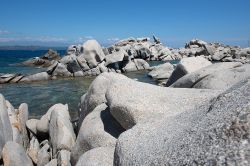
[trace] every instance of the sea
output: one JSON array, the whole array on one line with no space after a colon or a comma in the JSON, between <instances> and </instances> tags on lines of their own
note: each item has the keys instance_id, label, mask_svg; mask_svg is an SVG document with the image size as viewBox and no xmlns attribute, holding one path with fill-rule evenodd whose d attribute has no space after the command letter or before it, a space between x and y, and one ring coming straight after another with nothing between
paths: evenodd
<instances>
[{"instance_id":1,"label":"sea","mask_svg":"<svg viewBox=\"0 0 250 166\"><path fill-rule=\"evenodd\" d=\"M27 103L29 107L29 114L30 118L39 118L46 113L49 108L55 104L60 103L64 104L68 104L70 114L72 119L76 119L78 116L78 106L80 101L80 97L87 92L89 86L96 77L84 77L80 78L68 78L38 82L30 83L1 84L0 85L0 93L4 95L5 99L9 101L17 109L21 103ZM0 73L19 73L27 75L47 70L44 68L22 66L22 62L31 58L41 56L45 54L48 50L0 50ZM139 81L148 83L153 84L157 83L152 79L147 76L147 71L139 71L135 72L132 72L124 74L130 78L135 79ZM151 66L159 65L164 62L149 62ZM66 50L56 50L61 55L65 55Z\"/></svg>"}]
</instances>

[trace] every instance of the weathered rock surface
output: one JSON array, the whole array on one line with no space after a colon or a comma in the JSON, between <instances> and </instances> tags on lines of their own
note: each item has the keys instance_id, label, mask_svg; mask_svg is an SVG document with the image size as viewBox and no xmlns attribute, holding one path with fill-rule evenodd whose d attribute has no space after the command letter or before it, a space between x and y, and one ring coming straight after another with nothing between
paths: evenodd
<instances>
[{"instance_id":1,"label":"weathered rock surface","mask_svg":"<svg viewBox=\"0 0 250 166\"><path fill-rule=\"evenodd\" d=\"M72 150L71 157L71 161L74 166L76 163L81 155L89 150L99 147L114 147L116 143L116 139L119 135L120 133L124 131L123 129L116 121L112 116L107 108L106 104L102 104L98 106L90 113L89 113L83 121L79 132L77 138L76 143Z\"/></svg>"},{"instance_id":2,"label":"weathered rock surface","mask_svg":"<svg viewBox=\"0 0 250 166\"><path fill-rule=\"evenodd\" d=\"M180 88L192 88L198 83L208 76L211 75L212 75L218 72L222 72L242 66L242 64L238 62L226 62L222 63L216 63L200 69L192 73L186 75L177 80L174 84L171 85L171 87ZM231 76L227 79L232 79L232 76ZM224 81L226 81L225 79Z\"/></svg>"},{"instance_id":3,"label":"weathered rock surface","mask_svg":"<svg viewBox=\"0 0 250 166\"><path fill-rule=\"evenodd\" d=\"M167 83L167 86L169 86L173 84L175 82L180 78L189 73L191 73L204 67L208 66L212 64L211 62L202 57L191 57L187 58L183 58L179 63L173 72L169 79Z\"/></svg>"},{"instance_id":4,"label":"weathered rock surface","mask_svg":"<svg viewBox=\"0 0 250 166\"><path fill-rule=\"evenodd\" d=\"M38 152L37 157L38 161L37 159L37 166L43 166L48 163L49 163L49 162L51 158L51 149L48 143L48 141L43 141L45 142L42 142L40 146L41 146L41 148Z\"/></svg>"},{"instance_id":5,"label":"weathered rock surface","mask_svg":"<svg viewBox=\"0 0 250 166\"><path fill-rule=\"evenodd\" d=\"M148 73L148 77L149 76L158 81L159 82L161 82L166 83L168 79L169 79L171 75L174 70L174 66L170 63L167 62L167 63L162 64L155 67L154 68L151 72Z\"/></svg>"},{"instance_id":6,"label":"weathered rock surface","mask_svg":"<svg viewBox=\"0 0 250 166\"><path fill-rule=\"evenodd\" d=\"M68 105L57 104L54 108L51 113L49 127L49 133L51 144L52 144L53 156L55 156L58 151L63 150L68 150L70 151L73 146L74 146L76 137L74 132L72 124L70 118L68 110Z\"/></svg>"},{"instance_id":7,"label":"weathered rock surface","mask_svg":"<svg viewBox=\"0 0 250 166\"><path fill-rule=\"evenodd\" d=\"M101 166L99 165L106 166L112 166L113 164L114 148L106 147L100 147L91 150L83 154L80 158L76 165L77 166Z\"/></svg>"},{"instance_id":8,"label":"weathered rock surface","mask_svg":"<svg viewBox=\"0 0 250 166\"><path fill-rule=\"evenodd\" d=\"M71 155L70 151L65 150L61 150L58 154L57 161L58 165L61 166L71 166L70 159L70 153Z\"/></svg>"},{"instance_id":9,"label":"weathered rock surface","mask_svg":"<svg viewBox=\"0 0 250 166\"><path fill-rule=\"evenodd\" d=\"M26 154L22 146L17 143L13 142L7 142L4 147L2 152L3 160L5 166L33 166L33 164L31 160Z\"/></svg>"},{"instance_id":10,"label":"weathered rock surface","mask_svg":"<svg viewBox=\"0 0 250 166\"><path fill-rule=\"evenodd\" d=\"M37 135L37 124L39 120L37 119L30 119L26 121L26 126L29 131L30 132L34 135Z\"/></svg>"},{"instance_id":11,"label":"weathered rock surface","mask_svg":"<svg viewBox=\"0 0 250 166\"><path fill-rule=\"evenodd\" d=\"M34 74L23 77L19 82L29 82L42 81L49 80L50 78L50 74L49 76L47 72L42 72L40 73Z\"/></svg>"},{"instance_id":12,"label":"weathered rock surface","mask_svg":"<svg viewBox=\"0 0 250 166\"><path fill-rule=\"evenodd\" d=\"M197 106L202 104L203 102L207 102L217 95L218 95L219 91L206 90L190 89L177 89L160 87L132 80L126 77L121 79L122 78L117 74L110 75L114 81L109 84L110 85L105 94L106 100L111 113L113 116L125 129L129 129L138 123L144 123L153 120L159 120L164 117L169 116L174 116L181 113L186 110Z\"/></svg>"},{"instance_id":13,"label":"weathered rock surface","mask_svg":"<svg viewBox=\"0 0 250 166\"><path fill-rule=\"evenodd\" d=\"M49 49L47 53L44 55L40 57L35 57L37 58L30 59L24 62L23 63L23 64L28 66L32 66L47 67L53 64L55 60L60 60L61 57L60 56L57 52L51 49Z\"/></svg>"},{"instance_id":14,"label":"weathered rock surface","mask_svg":"<svg viewBox=\"0 0 250 166\"><path fill-rule=\"evenodd\" d=\"M38 153L40 149L40 146L38 140L34 137L32 137L30 141L29 148L27 149L27 153L30 158L32 159L33 163L37 164L38 162Z\"/></svg>"},{"instance_id":15,"label":"weathered rock surface","mask_svg":"<svg viewBox=\"0 0 250 166\"><path fill-rule=\"evenodd\" d=\"M2 150L4 146L8 141L12 141L13 139L12 127L11 126L10 121L7 110L6 102L4 97L1 93L0 95L0 151L1 155L2 153ZM1 157L0 158L2 158L2 154Z\"/></svg>"},{"instance_id":16,"label":"weathered rock surface","mask_svg":"<svg viewBox=\"0 0 250 166\"><path fill-rule=\"evenodd\" d=\"M196 108L172 117L166 118L161 121L157 121L153 123L147 123L136 126L120 135L115 151L114 160L114 165L185 165L249 165L249 135L250 93L250 81L248 80L237 84L214 99L211 103L207 103L201 106Z\"/></svg>"},{"instance_id":17,"label":"weathered rock surface","mask_svg":"<svg viewBox=\"0 0 250 166\"><path fill-rule=\"evenodd\" d=\"M52 159L50 162L45 165L46 166L58 166L59 165L57 159ZM65 165L61 165L59 166L63 166ZM66 164L65 166L67 166Z\"/></svg>"}]
</instances>

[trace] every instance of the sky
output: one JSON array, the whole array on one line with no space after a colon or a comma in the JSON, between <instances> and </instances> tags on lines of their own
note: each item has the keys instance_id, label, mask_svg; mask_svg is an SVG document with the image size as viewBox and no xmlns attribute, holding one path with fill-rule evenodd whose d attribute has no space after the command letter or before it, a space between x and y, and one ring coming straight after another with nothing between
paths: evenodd
<instances>
[{"instance_id":1,"label":"sky","mask_svg":"<svg viewBox=\"0 0 250 166\"><path fill-rule=\"evenodd\" d=\"M70 44L79 44L89 39L97 39L102 45L107 45L122 39L130 37L150 37L154 34L161 39L162 42L168 46L175 47L180 47L190 40L196 38L211 42L222 42L226 44L239 45L245 48L250 42L250 0L0 0L0 45L30 45L53 46L66 46Z\"/></svg>"}]
</instances>

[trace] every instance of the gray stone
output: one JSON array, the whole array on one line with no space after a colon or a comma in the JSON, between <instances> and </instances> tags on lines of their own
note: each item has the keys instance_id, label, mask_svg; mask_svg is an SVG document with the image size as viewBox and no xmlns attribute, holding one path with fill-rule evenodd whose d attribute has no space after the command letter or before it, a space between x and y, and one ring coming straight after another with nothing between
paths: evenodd
<instances>
[{"instance_id":1,"label":"gray stone","mask_svg":"<svg viewBox=\"0 0 250 166\"><path fill-rule=\"evenodd\" d=\"M113 166L114 150L114 148L106 147L100 147L91 150L83 154L80 158L76 165L77 166L101 166L99 165L106 166Z\"/></svg>"},{"instance_id":2,"label":"gray stone","mask_svg":"<svg viewBox=\"0 0 250 166\"><path fill-rule=\"evenodd\" d=\"M167 83L167 86L169 86L173 84L175 82L180 78L187 74L191 73L204 67L208 66L212 64L211 62L202 57L191 57L187 58L183 58L179 63L173 72L169 79Z\"/></svg>"},{"instance_id":3,"label":"gray stone","mask_svg":"<svg viewBox=\"0 0 250 166\"><path fill-rule=\"evenodd\" d=\"M26 76L22 78L19 82L27 82L42 81L49 80L50 78L50 77L47 72L40 72L42 73L38 73L31 75Z\"/></svg>"},{"instance_id":4,"label":"gray stone","mask_svg":"<svg viewBox=\"0 0 250 166\"><path fill-rule=\"evenodd\" d=\"M68 110L68 105L58 104L56 105L55 105L53 110L51 113L50 121L49 126L49 133L50 139L52 146L53 151L53 156L55 156L58 151L63 150L69 150L69 152L75 143L76 136L75 135Z\"/></svg>"},{"instance_id":5,"label":"gray stone","mask_svg":"<svg viewBox=\"0 0 250 166\"><path fill-rule=\"evenodd\" d=\"M52 74L52 76L56 76L69 77L73 75L68 71L67 66L62 63L58 63L58 64L54 70Z\"/></svg>"},{"instance_id":6,"label":"gray stone","mask_svg":"<svg viewBox=\"0 0 250 166\"><path fill-rule=\"evenodd\" d=\"M28 134L26 127L26 121L28 120L29 114L28 109L28 105L25 103L23 103L19 106L18 111L18 120L20 128L19 129L21 133L22 139L22 144L25 149L27 149L29 143L29 139Z\"/></svg>"},{"instance_id":7,"label":"gray stone","mask_svg":"<svg viewBox=\"0 0 250 166\"><path fill-rule=\"evenodd\" d=\"M86 71L90 69L87 63L87 62L84 57L84 54L82 54L77 57L77 61L80 66L82 70L82 71Z\"/></svg>"},{"instance_id":8,"label":"gray stone","mask_svg":"<svg viewBox=\"0 0 250 166\"><path fill-rule=\"evenodd\" d=\"M79 129L84 118L91 112L99 105L106 102L106 100L105 95L108 88L113 80L112 80L114 73L102 73L92 82L86 94L83 95L81 101L80 106L81 108L79 120L79 125L78 123ZM119 75L120 79L126 79L126 77L122 75Z\"/></svg>"},{"instance_id":9,"label":"gray stone","mask_svg":"<svg viewBox=\"0 0 250 166\"><path fill-rule=\"evenodd\" d=\"M108 106L112 115L125 129L129 129L138 123L144 123L150 121L159 120L164 117L174 116L181 113L187 109L196 107L210 100L217 95L220 91L209 90L187 89L180 89L160 87L153 85L145 83L138 82L123 76L122 79L118 74L114 74L109 76L116 81L111 81L105 95Z\"/></svg>"},{"instance_id":10,"label":"gray stone","mask_svg":"<svg viewBox=\"0 0 250 166\"><path fill-rule=\"evenodd\" d=\"M37 160L38 158L37 162L37 166L43 166L47 164L47 162L48 164L51 158L51 151L50 147L48 143L43 143L45 144L41 146L43 147L38 151Z\"/></svg>"},{"instance_id":11,"label":"gray stone","mask_svg":"<svg viewBox=\"0 0 250 166\"><path fill-rule=\"evenodd\" d=\"M13 136L12 129L10 121L8 114L6 103L4 96L1 93L0 95L0 154L2 154L2 150L6 142L11 141L13 140ZM2 156L3 155L0 155L0 159Z\"/></svg>"},{"instance_id":12,"label":"gray stone","mask_svg":"<svg viewBox=\"0 0 250 166\"><path fill-rule=\"evenodd\" d=\"M247 64L240 67L238 67L222 71L219 71L211 74L201 80L194 85L193 88L204 89L227 89L238 82L250 77L250 64Z\"/></svg>"},{"instance_id":13,"label":"gray stone","mask_svg":"<svg viewBox=\"0 0 250 166\"><path fill-rule=\"evenodd\" d=\"M61 150L58 154L58 158L57 156L58 160L57 158L58 164L60 166L71 166L70 159L70 155L71 153L69 151L65 150Z\"/></svg>"},{"instance_id":14,"label":"gray stone","mask_svg":"<svg viewBox=\"0 0 250 166\"><path fill-rule=\"evenodd\" d=\"M149 76L155 79L159 80L164 79L168 79L171 75L174 69L174 66L170 63L165 63L163 64L162 64L158 66L155 67L152 71L148 73Z\"/></svg>"},{"instance_id":15,"label":"gray stone","mask_svg":"<svg viewBox=\"0 0 250 166\"><path fill-rule=\"evenodd\" d=\"M38 141L35 137L31 137L33 138L30 140L29 149L28 147L27 152L28 156L32 159L33 163L37 164L38 162L38 153L40 149L40 146Z\"/></svg>"},{"instance_id":16,"label":"gray stone","mask_svg":"<svg viewBox=\"0 0 250 166\"><path fill-rule=\"evenodd\" d=\"M76 143L72 150L71 157L71 161L74 166L76 162L77 162L80 156L89 150L99 147L114 147L116 143L116 139L123 130L122 128L116 121L112 116L107 108L106 104L102 104L98 106L92 111L92 112L87 115L85 119L84 119L77 137Z\"/></svg>"},{"instance_id":17,"label":"gray stone","mask_svg":"<svg viewBox=\"0 0 250 166\"><path fill-rule=\"evenodd\" d=\"M39 120L37 119L30 119L26 121L26 125L27 129L34 135L37 135L37 124Z\"/></svg>"},{"instance_id":18,"label":"gray stone","mask_svg":"<svg viewBox=\"0 0 250 166\"><path fill-rule=\"evenodd\" d=\"M6 143L3 149L2 155L3 157L4 166L33 166L33 164L30 158L27 156L23 147L17 143L9 141L9 142Z\"/></svg>"},{"instance_id":19,"label":"gray stone","mask_svg":"<svg viewBox=\"0 0 250 166\"><path fill-rule=\"evenodd\" d=\"M52 159L50 162L45 165L46 166L58 166L58 161L56 160L58 159ZM60 166L68 166L66 165L59 165Z\"/></svg>"},{"instance_id":20,"label":"gray stone","mask_svg":"<svg viewBox=\"0 0 250 166\"><path fill-rule=\"evenodd\" d=\"M149 123L138 125L120 135L115 149L114 162L114 166L133 165L249 165L250 146L248 141L250 135L249 130L250 116L250 80L239 83L221 94L210 103L208 103L194 109L188 110L176 116L170 117L154 123Z\"/></svg>"},{"instance_id":21,"label":"gray stone","mask_svg":"<svg viewBox=\"0 0 250 166\"><path fill-rule=\"evenodd\" d=\"M82 47L83 47L83 52L85 60L88 62L88 66L91 68L93 68L97 66L98 64L99 63L103 61L105 57L105 54L104 54L102 49L99 43L95 40L89 40L85 42Z\"/></svg>"},{"instance_id":22,"label":"gray stone","mask_svg":"<svg viewBox=\"0 0 250 166\"><path fill-rule=\"evenodd\" d=\"M129 61L123 68L122 70L125 72L129 72L141 70L145 70L150 68L149 64L144 60L142 59L136 59Z\"/></svg>"},{"instance_id":23,"label":"gray stone","mask_svg":"<svg viewBox=\"0 0 250 166\"><path fill-rule=\"evenodd\" d=\"M109 66L107 65L115 63L119 62L122 62L124 59L125 58L127 57L128 60L128 55L126 51L122 49L121 49L117 52L113 52L112 54L106 55L105 60L106 60L105 65L105 66Z\"/></svg>"},{"instance_id":24,"label":"gray stone","mask_svg":"<svg viewBox=\"0 0 250 166\"><path fill-rule=\"evenodd\" d=\"M242 66L242 64L237 62L225 62L223 63L216 63L200 69L192 73L186 75L179 79L173 84L172 83L171 87L180 88L191 88L195 86L195 84L196 84L206 77L217 72L224 71L230 69L236 68L240 66Z\"/></svg>"}]
</instances>

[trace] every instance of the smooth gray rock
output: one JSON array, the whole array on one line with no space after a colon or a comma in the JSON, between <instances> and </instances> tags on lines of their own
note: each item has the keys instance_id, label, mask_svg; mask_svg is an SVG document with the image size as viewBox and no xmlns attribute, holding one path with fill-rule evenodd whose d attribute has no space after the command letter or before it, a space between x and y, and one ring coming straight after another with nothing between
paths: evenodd
<instances>
[{"instance_id":1,"label":"smooth gray rock","mask_svg":"<svg viewBox=\"0 0 250 166\"><path fill-rule=\"evenodd\" d=\"M238 82L239 82L247 78L250 78L250 64L245 64L247 65L243 65L243 66L230 69L216 72L209 75L198 82L193 86L193 88L204 89L227 89Z\"/></svg>"},{"instance_id":2,"label":"smooth gray rock","mask_svg":"<svg viewBox=\"0 0 250 166\"><path fill-rule=\"evenodd\" d=\"M80 129L83 119L99 105L106 102L106 100L105 95L108 88L113 80L114 76L115 75L120 78L121 82L124 79L126 79L126 77L122 75L117 75L113 73L109 73L105 72L105 73L100 74L91 84L86 94L83 95L81 99L80 107L79 124L78 122L79 129Z\"/></svg>"},{"instance_id":3,"label":"smooth gray rock","mask_svg":"<svg viewBox=\"0 0 250 166\"><path fill-rule=\"evenodd\" d=\"M58 166L58 161L56 160L58 159L52 159L50 162L45 165L46 166ZM67 165L59 165L60 166L69 166Z\"/></svg>"},{"instance_id":4,"label":"smooth gray rock","mask_svg":"<svg viewBox=\"0 0 250 166\"><path fill-rule=\"evenodd\" d=\"M90 113L84 119L77 137L76 143L72 150L71 157L71 161L72 165L75 165L78 160L80 156L89 150L99 147L114 147L116 143L116 139L119 135L120 133L124 131L123 129L116 121L112 116L107 108L106 104L102 104L98 106Z\"/></svg>"},{"instance_id":5,"label":"smooth gray rock","mask_svg":"<svg viewBox=\"0 0 250 166\"><path fill-rule=\"evenodd\" d=\"M103 61L105 57L105 54L104 54L102 49L99 43L95 40L89 40L85 42L82 47L83 47L83 52L85 60L88 62L88 66L91 68L93 68L97 66L98 64L99 63Z\"/></svg>"},{"instance_id":6,"label":"smooth gray rock","mask_svg":"<svg viewBox=\"0 0 250 166\"><path fill-rule=\"evenodd\" d=\"M138 125L131 129L121 134L118 140L115 151L114 160L114 166L133 165L249 165L250 161L248 156L250 155L249 137L250 109L250 80L239 83L221 94L210 103L205 104L202 106L182 113L176 116L163 119L162 121L157 121L154 123L149 123Z\"/></svg>"},{"instance_id":7,"label":"smooth gray rock","mask_svg":"<svg viewBox=\"0 0 250 166\"><path fill-rule=\"evenodd\" d=\"M114 150L114 148L106 147L100 147L91 150L83 154L80 158L76 165L77 166L101 166L99 165L106 166L113 166Z\"/></svg>"},{"instance_id":8,"label":"smooth gray rock","mask_svg":"<svg viewBox=\"0 0 250 166\"><path fill-rule=\"evenodd\" d=\"M73 146L74 146L76 137L74 132L70 117L68 109L68 105L58 104L56 105L55 105L53 110L51 113L50 121L49 126L49 131L50 141L52 145L52 151L54 157L58 151L63 150L68 150L70 151Z\"/></svg>"},{"instance_id":9,"label":"smooth gray rock","mask_svg":"<svg viewBox=\"0 0 250 166\"><path fill-rule=\"evenodd\" d=\"M30 133L31 131L32 135L37 135L37 124L39 120L37 119L30 119L26 121L26 126Z\"/></svg>"},{"instance_id":10,"label":"smooth gray rock","mask_svg":"<svg viewBox=\"0 0 250 166\"><path fill-rule=\"evenodd\" d=\"M3 149L2 155L3 157L4 166L33 166L33 164L30 158L27 156L23 147L17 143L9 141L9 142L6 143Z\"/></svg>"},{"instance_id":11,"label":"smooth gray rock","mask_svg":"<svg viewBox=\"0 0 250 166\"><path fill-rule=\"evenodd\" d=\"M149 64L144 60L142 59L135 59L130 61L121 69L125 72L129 72L141 70L145 70L150 68Z\"/></svg>"},{"instance_id":12,"label":"smooth gray rock","mask_svg":"<svg viewBox=\"0 0 250 166\"><path fill-rule=\"evenodd\" d=\"M188 58L183 58L179 63L173 72L169 79L167 83L167 86L169 86L173 84L175 82L180 78L187 74L191 73L200 69L204 67L208 66L212 64L211 62L202 57L190 57Z\"/></svg>"},{"instance_id":13,"label":"smooth gray rock","mask_svg":"<svg viewBox=\"0 0 250 166\"><path fill-rule=\"evenodd\" d=\"M87 63L87 62L84 57L84 54L82 54L77 57L77 61L80 66L83 72L84 71L90 70L90 69Z\"/></svg>"},{"instance_id":14,"label":"smooth gray rock","mask_svg":"<svg viewBox=\"0 0 250 166\"><path fill-rule=\"evenodd\" d=\"M136 81L123 76L122 80L119 74L110 75L113 81L109 83L110 85L107 90L105 95L107 103L111 113L116 120L126 129L130 129L135 125L139 123L146 123L144 122L159 120L165 117L174 116L179 114L188 109L196 107L200 105L204 102L207 102L217 95L221 91L209 90L187 89L180 89L161 87L149 84Z\"/></svg>"},{"instance_id":15,"label":"smooth gray rock","mask_svg":"<svg viewBox=\"0 0 250 166\"><path fill-rule=\"evenodd\" d=\"M107 65L112 64L118 62L122 62L126 57L128 61L128 55L126 51L122 49L120 49L120 50L111 54L107 55L106 55L105 59L106 63L105 61L105 66L109 66Z\"/></svg>"},{"instance_id":16,"label":"smooth gray rock","mask_svg":"<svg viewBox=\"0 0 250 166\"><path fill-rule=\"evenodd\" d=\"M48 143L48 141L47 141L43 143L41 143L42 148L41 146L41 148L38 152L37 157L38 161L37 159L37 166L43 166L47 164L47 162L48 164L51 158L51 149Z\"/></svg>"},{"instance_id":17,"label":"smooth gray rock","mask_svg":"<svg viewBox=\"0 0 250 166\"><path fill-rule=\"evenodd\" d=\"M71 166L70 159L70 153L71 155L70 151L64 150L62 150L59 152L58 153L57 161L59 166Z\"/></svg>"},{"instance_id":18,"label":"smooth gray rock","mask_svg":"<svg viewBox=\"0 0 250 166\"><path fill-rule=\"evenodd\" d=\"M55 76L68 77L72 76L72 73L69 72L67 68L67 66L62 63L58 63L52 74L52 76Z\"/></svg>"},{"instance_id":19,"label":"smooth gray rock","mask_svg":"<svg viewBox=\"0 0 250 166\"><path fill-rule=\"evenodd\" d=\"M29 114L28 109L28 105L25 103L23 103L19 106L18 111L18 120L20 127L19 129L21 133L22 139L22 144L25 149L27 149L29 143L29 139L27 130L26 125L26 121L28 120Z\"/></svg>"},{"instance_id":20,"label":"smooth gray rock","mask_svg":"<svg viewBox=\"0 0 250 166\"><path fill-rule=\"evenodd\" d=\"M162 64L155 67L152 71L148 73L149 76L155 79L159 80L164 79L168 79L171 75L174 69L174 66L170 63L167 62L167 63Z\"/></svg>"},{"instance_id":21,"label":"smooth gray rock","mask_svg":"<svg viewBox=\"0 0 250 166\"><path fill-rule=\"evenodd\" d=\"M12 129L10 122L10 120L8 114L6 103L4 96L1 93L0 96L0 154L2 154L2 150L6 142L11 141L13 140L13 136ZM2 155L0 155L0 158L2 158Z\"/></svg>"},{"instance_id":22,"label":"smooth gray rock","mask_svg":"<svg viewBox=\"0 0 250 166\"><path fill-rule=\"evenodd\" d=\"M51 113L55 108L56 110L57 105L58 104L54 105L51 107L49 109L45 115L43 115L37 123L36 126L37 134L38 138L40 138L42 140L46 139L49 135L49 124Z\"/></svg>"},{"instance_id":23,"label":"smooth gray rock","mask_svg":"<svg viewBox=\"0 0 250 166\"><path fill-rule=\"evenodd\" d=\"M30 141L29 147L28 147L27 151L27 155L32 159L33 163L37 164L38 162L38 153L40 149L40 146L38 140L34 137L32 137Z\"/></svg>"},{"instance_id":24,"label":"smooth gray rock","mask_svg":"<svg viewBox=\"0 0 250 166\"><path fill-rule=\"evenodd\" d=\"M42 73L38 73L31 75L23 77L19 82L27 82L42 81L49 80L50 78L50 77L47 72L40 72Z\"/></svg>"},{"instance_id":25,"label":"smooth gray rock","mask_svg":"<svg viewBox=\"0 0 250 166\"><path fill-rule=\"evenodd\" d=\"M194 87L197 83L201 81L208 76L217 72L223 71L239 67L240 66L242 66L242 64L238 62L225 62L221 63L216 63L200 69L192 73L186 75L179 79L173 84L172 83L171 87L180 88L190 88Z\"/></svg>"}]
</instances>

